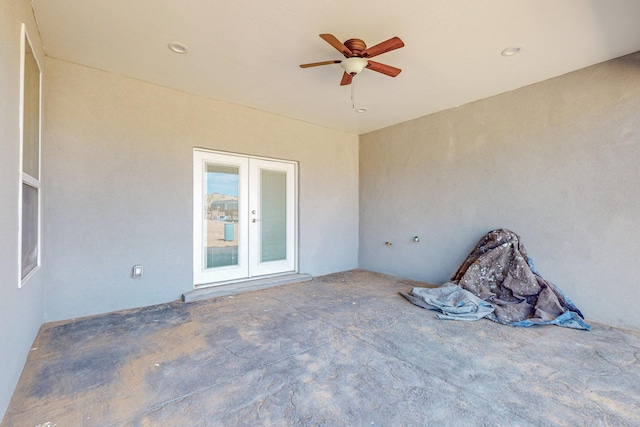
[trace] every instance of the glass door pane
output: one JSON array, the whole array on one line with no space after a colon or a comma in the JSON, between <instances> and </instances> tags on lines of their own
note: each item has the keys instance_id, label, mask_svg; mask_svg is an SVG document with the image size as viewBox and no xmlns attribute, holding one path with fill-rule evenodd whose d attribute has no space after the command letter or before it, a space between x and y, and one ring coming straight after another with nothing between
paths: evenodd
<instances>
[{"instance_id":1,"label":"glass door pane","mask_svg":"<svg viewBox=\"0 0 640 427\"><path fill-rule=\"evenodd\" d=\"M286 247L287 240L286 217L286 172L280 171L261 169L261 209L261 235L260 262L265 262L282 260L286 259L287 254Z\"/></svg>"},{"instance_id":2,"label":"glass door pane","mask_svg":"<svg viewBox=\"0 0 640 427\"><path fill-rule=\"evenodd\" d=\"M212 163L206 163L204 181L203 211L204 237L203 235L205 269L238 265L238 253L239 231L238 225L239 215L239 167Z\"/></svg>"},{"instance_id":3,"label":"glass door pane","mask_svg":"<svg viewBox=\"0 0 640 427\"><path fill-rule=\"evenodd\" d=\"M248 158L195 149L194 154L194 195L193 199L194 229L193 247L194 251L194 282L196 286L218 283L247 278L249 274L248 247L249 235L248 228Z\"/></svg>"}]
</instances>

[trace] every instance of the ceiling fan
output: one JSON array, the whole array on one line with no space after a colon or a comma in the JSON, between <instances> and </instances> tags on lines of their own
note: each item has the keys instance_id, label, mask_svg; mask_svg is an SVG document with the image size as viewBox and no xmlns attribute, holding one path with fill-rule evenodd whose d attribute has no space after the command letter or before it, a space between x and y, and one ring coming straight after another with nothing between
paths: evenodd
<instances>
[{"instance_id":1,"label":"ceiling fan","mask_svg":"<svg viewBox=\"0 0 640 427\"><path fill-rule=\"evenodd\" d=\"M352 83L353 77L366 68L395 78L402 70L388 65L373 61L369 59L381 54L403 47L404 43L400 38L394 37L376 45L368 48L363 40L354 38L341 43L333 34L320 34L320 37L344 55L345 59L341 60L333 60L304 64L299 65L304 68L333 64L340 64L344 71L340 85L348 85Z\"/></svg>"}]
</instances>

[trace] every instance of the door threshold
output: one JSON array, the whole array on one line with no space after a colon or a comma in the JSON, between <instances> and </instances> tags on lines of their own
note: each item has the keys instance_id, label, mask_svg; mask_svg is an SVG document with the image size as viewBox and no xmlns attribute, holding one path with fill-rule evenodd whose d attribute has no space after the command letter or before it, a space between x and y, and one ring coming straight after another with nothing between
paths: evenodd
<instances>
[{"instance_id":1,"label":"door threshold","mask_svg":"<svg viewBox=\"0 0 640 427\"><path fill-rule=\"evenodd\" d=\"M301 273L291 273L283 275L264 277L225 284L216 286L212 286L205 288L196 289L192 291L184 293L182 297L183 302L190 302L223 296L233 295L245 292L259 290L282 285L308 281L312 279L312 275Z\"/></svg>"}]
</instances>

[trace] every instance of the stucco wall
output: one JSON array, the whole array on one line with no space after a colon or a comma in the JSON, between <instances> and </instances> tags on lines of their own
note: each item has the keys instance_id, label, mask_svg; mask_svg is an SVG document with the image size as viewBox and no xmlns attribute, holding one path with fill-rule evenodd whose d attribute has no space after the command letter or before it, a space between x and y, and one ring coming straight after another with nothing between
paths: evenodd
<instances>
[{"instance_id":1,"label":"stucco wall","mask_svg":"<svg viewBox=\"0 0 640 427\"><path fill-rule=\"evenodd\" d=\"M48 165L45 176L49 189L46 195L46 239L43 249L49 263L44 314L46 322L178 299L182 293L192 289L192 186L193 148L198 147L299 161L299 267L301 272L317 275L356 268L358 255L358 137L294 120L169 89L54 59L47 59L49 70L45 95L47 100L47 145L43 154ZM130 277L133 264L144 265L144 278L135 280Z\"/></svg>"},{"instance_id":2,"label":"stucco wall","mask_svg":"<svg viewBox=\"0 0 640 427\"><path fill-rule=\"evenodd\" d=\"M44 73L44 57L38 33L28 1L2 1L0 5L0 84L0 373L0 420L4 414L27 357L29 350L42 322L42 304L44 267L28 280L22 288L18 288L20 279L18 244L20 236L18 230L19 200L19 190L21 183L20 149L19 140L20 58L21 23L25 23L33 46L34 52ZM47 187L43 182L43 192Z\"/></svg>"},{"instance_id":3,"label":"stucco wall","mask_svg":"<svg viewBox=\"0 0 640 427\"><path fill-rule=\"evenodd\" d=\"M541 274L564 290L590 319L623 326L640 327L640 313L637 309L640 291L636 272L640 243L640 54L634 54L510 92L360 136L360 267L440 284L450 278L479 239L493 228L508 228L518 233ZM414 235L420 235L421 243L411 242ZM391 241L394 246L386 247L384 241Z\"/></svg>"}]
</instances>

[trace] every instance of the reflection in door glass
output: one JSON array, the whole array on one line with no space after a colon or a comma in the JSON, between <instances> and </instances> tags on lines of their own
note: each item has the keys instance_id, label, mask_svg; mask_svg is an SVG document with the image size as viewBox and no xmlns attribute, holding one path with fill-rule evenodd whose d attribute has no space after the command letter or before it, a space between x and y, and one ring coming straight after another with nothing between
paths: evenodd
<instances>
[{"instance_id":1,"label":"reflection in door glass","mask_svg":"<svg viewBox=\"0 0 640 427\"><path fill-rule=\"evenodd\" d=\"M286 172L261 169L261 209L262 213L261 224L261 251L260 262L265 262L282 260L286 259Z\"/></svg>"},{"instance_id":2,"label":"reflection in door glass","mask_svg":"<svg viewBox=\"0 0 640 427\"><path fill-rule=\"evenodd\" d=\"M205 171L204 194L203 200L204 204L204 222L205 226L203 240L205 244L205 269L228 266L238 265L238 207L239 167L207 163Z\"/></svg>"}]
</instances>

